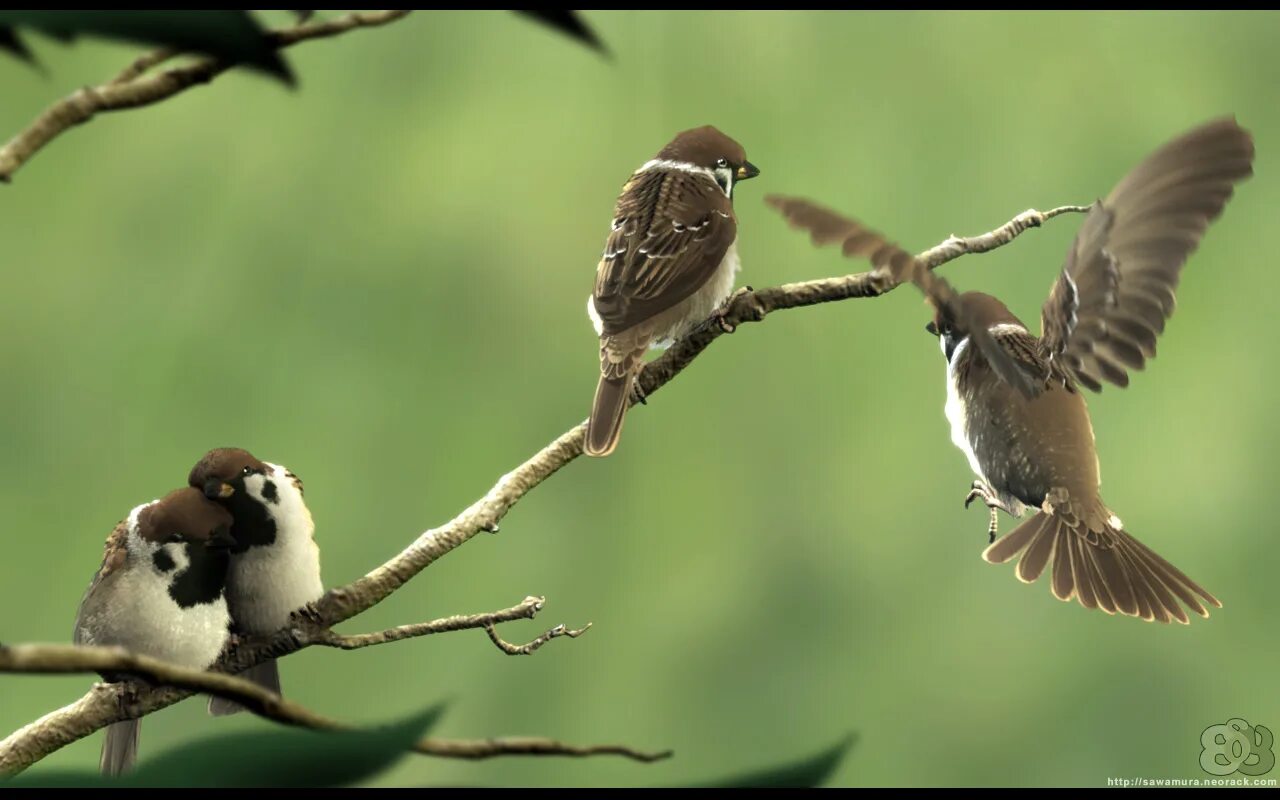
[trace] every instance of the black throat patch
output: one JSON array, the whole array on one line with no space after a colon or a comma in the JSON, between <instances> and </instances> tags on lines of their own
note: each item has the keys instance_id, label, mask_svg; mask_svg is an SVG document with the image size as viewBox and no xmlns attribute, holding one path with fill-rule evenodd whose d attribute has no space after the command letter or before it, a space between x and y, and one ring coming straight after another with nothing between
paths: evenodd
<instances>
[{"instance_id":1,"label":"black throat patch","mask_svg":"<svg viewBox=\"0 0 1280 800\"><path fill-rule=\"evenodd\" d=\"M229 561L229 552L225 549L210 549L195 543L183 543L190 562L188 567L174 577L169 587L169 594L181 608L191 608L198 605L216 601L223 593ZM165 553L165 558L173 569L173 561ZM156 555L158 567L162 551Z\"/></svg>"},{"instance_id":2,"label":"black throat patch","mask_svg":"<svg viewBox=\"0 0 1280 800\"><path fill-rule=\"evenodd\" d=\"M251 547L264 547L272 545L276 540L277 532L275 522L262 503L250 497L241 483L225 505L235 519L229 533L236 540L231 552L236 554L245 552ZM277 498L274 502L278 502L277 492L274 483L267 481L263 488L264 498Z\"/></svg>"}]
</instances>

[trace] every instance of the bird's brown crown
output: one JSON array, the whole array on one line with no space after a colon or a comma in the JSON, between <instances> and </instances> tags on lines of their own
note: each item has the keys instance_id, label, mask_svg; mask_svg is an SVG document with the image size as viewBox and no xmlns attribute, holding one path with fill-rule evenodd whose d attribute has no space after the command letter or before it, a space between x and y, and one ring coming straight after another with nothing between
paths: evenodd
<instances>
[{"instance_id":1,"label":"bird's brown crown","mask_svg":"<svg viewBox=\"0 0 1280 800\"><path fill-rule=\"evenodd\" d=\"M971 291L960 294L959 303L963 309L970 325L989 329L995 325L1010 324L1026 327L998 298L981 292ZM952 331L959 337L969 334L969 330L962 330L965 326L957 321L948 319L944 309L934 308L933 331Z\"/></svg>"},{"instance_id":2,"label":"bird's brown crown","mask_svg":"<svg viewBox=\"0 0 1280 800\"><path fill-rule=\"evenodd\" d=\"M265 472L269 469L268 465L258 459L247 451L239 448L217 448L208 452L193 468L189 474L188 481L189 486L199 489L204 487L211 481L229 483L248 470L254 472Z\"/></svg>"},{"instance_id":3,"label":"bird's brown crown","mask_svg":"<svg viewBox=\"0 0 1280 800\"><path fill-rule=\"evenodd\" d=\"M158 501L144 508L138 515L138 535L145 540L160 543L169 541L176 537L185 541L204 542L225 537L233 522L232 516L221 506L207 499L201 491L189 486L171 492Z\"/></svg>"},{"instance_id":4,"label":"bird's brown crown","mask_svg":"<svg viewBox=\"0 0 1280 800\"><path fill-rule=\"evenodd\" d=\"M714 127L708 125L680 132L657 155L658 159L668 160L688 163L708 169L715 169L721 158L735 167L741 166L747 162L745 150L740 144Z\"/></svg>"}]
</instances>

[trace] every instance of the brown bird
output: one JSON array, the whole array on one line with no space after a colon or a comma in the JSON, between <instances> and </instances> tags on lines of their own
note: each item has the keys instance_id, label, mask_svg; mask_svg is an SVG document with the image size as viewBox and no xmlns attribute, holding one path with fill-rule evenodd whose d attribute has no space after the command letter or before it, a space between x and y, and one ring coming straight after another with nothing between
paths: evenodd
<instances>
[{"instance_id":1,"label":"brown bird","mask_svg":"<svg viewBox=\"0 0 1280 800\"><path fill-rule=\"evenodd\" d=\"M76 645L119 645L131 651L197 670L212 666L226 643L230 618L224 592L229 561L231 515L194 489L175 490L163 498L135 507L126 519L118 524L107 539L103 561L79 607L73 637ZM100 760L102 774L116 776L131 768L137 756L141 720L135 719L110 724L107 729ZM103 674L108 682L128 681L128 675Z\"/></svg>"},{"instance_id":2,"label":"brown bird","mask_svg":"<svg viewBox=\"0 0 1280 800\"><path fill-rule=\"evenodd\" d=\"M226 598L235 631L253 636L267 636L286 626L292 614L320 598L323 593L320 570L320 551L314 539L315 524L303 497L303 482L286 467L260 460L241 448L218 448L208 452L189 472L188 484L229 511L234 521L230 532L235 541L226 578ZM272 658L244 671L241 676L275 693L282 694L277 662ZM242 711L240 704L220 698L210 698L209 712L217 717Z\"/></svg>"},{"instance_id":3,"label":"brown bird","mask_svg":"<svg viewBox=\"0 0 1280 800\"><path fill-rule=\"evenodd\" d=\"M714 127L706 126L681 132L651 160L639 167L625 184L616 205L612 227L600 261L588 311L600 339L600 376L588 424L583 452L591 456L606 456L615 449L646 349L668 345L711 316L732 291L739 262L736 246L737 227L731 199L737 182L758 176L759 170L747 160L743 147Z\"/></svg>"},{"instance_id":4,"label":"brown bird","mask_svg":"<svg viewBox=\"0 0 1280 800\"><path fill-rule=\"evenodd\" d=\"M1004 563L1021 554L1015 573L1021 581L1032 583L1052 564L1051 591L1060 600L1076 599L1082 606L1159 622L1190 621L1179 602L1203 617L1220 601L1130 534L1099 496L1100 474L1093 432L1080 386L1100 392L1103 381L1126 387L1129 369L1141 369L1155 354L1156 339L1173 310L1181 267L1232 194L1234 184L1252 174L1253 141L1232 119L1220 119L1193 130L1156 151L1091 208L1067 256L1066 263L1043 308L1039 339L999 300L976 291L956 296L942 280L931 275L936 315L926 330L938 336L947 365L948 395L946 410L954 440L978 476L965 502L981 498L991 510L991 543L982 556L991 563ZM831 223L831 212L794 200L776 201L795 225L812 230ZM1028 508L1037 509L1033 516L996 542L996 508L1018 517ZM864 252L875 235L847 219L848 239L861 238ZM925 271L918 264L897 269L894 276L916 280ZM1013 366L1018 374L1012 381L1001 378L999 363Z\"/></svg>"}]
</instances>

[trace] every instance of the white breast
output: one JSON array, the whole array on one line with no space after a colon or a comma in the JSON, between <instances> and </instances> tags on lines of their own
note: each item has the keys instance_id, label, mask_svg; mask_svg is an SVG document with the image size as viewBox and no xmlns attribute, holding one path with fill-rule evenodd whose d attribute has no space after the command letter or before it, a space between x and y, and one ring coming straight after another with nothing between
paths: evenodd
<instances>
[{"instance_id":1,"label":"white breast","mask_svg":"<svg viewBox=\"0 0 1280 800\"><path fill-rule=\"evenodd\" d=\"M122 646L130 650L190 668L205 669L216 660L227 638L229 619L227 604L221 595L216 601L182 609L168 593L169 578L180 569L163 576L141 561L151 559L147 553L122 572L92 620L88 620L82 631L92 634L85 638L85 643Z\"/></svg>"},{"instance_id":2,"label":"white breast","mask_svg":"<svg viewBox=\"0 0 1280 800\"><path fill-rule=\"evenodd\" d=\"M947 368L947 399L945 407L945 414L950 423L952 441L966 456L973 472L985 481L986 479L968 436L964 400L959 390L957 378L957 367L960 359L967 349L971 340L966 337L958 342L953 352ZM945 353L945 341L939 336L940 345Z\"/></svg>"},{"instance_id":3,"label":"white breast","mask_svg":"<svg viewBox=\"0 0 1280 800\"><path fill-rule=\"evenodd\" d=\"M272 472L265 476L250 476L246 481L246 491L263 503L276 522L276 539L271 546L253 547L233 557L228 575L227 595L232 613L238 625L250 633L263 634L274 632L286 624L291 613L316 600L324 593L320 575L319 549L314 540L314 523L301 493L293 484L284 467L271 464ZM276 485L277 503L265 500L263 488L268 480Z\"/></svg>"}]
</instances>

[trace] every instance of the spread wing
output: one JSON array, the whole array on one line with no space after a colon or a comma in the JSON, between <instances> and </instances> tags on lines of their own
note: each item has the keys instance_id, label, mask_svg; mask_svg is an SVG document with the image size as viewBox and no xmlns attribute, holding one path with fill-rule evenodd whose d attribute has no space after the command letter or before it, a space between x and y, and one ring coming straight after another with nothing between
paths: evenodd
<instances>
[{"instance_id":1,"label":"spread wing","mask_svg":"<svg viewBox=\"0 0 1280 800\"><path fill-rule=\"evenodd\" d=\"M592 299L606 334L617 334L685 300L711 278L736 236L736 222L730 201L713 178L677 170L647 170L634 174L624 187L617 204L612 228L598 270Z\"/></svg>"},{"instance_id":2,"label":"spread wing","mask_svg":"<svg viewBox=\"0 0 1280 800\"><path fill-rule=\"evenodd\" d=\"M772 195L766 197L766 203L779 210L793 227L809 232L815 245L840 244L844 256L867 258L875 269L891 281L890 287L908 281L916 285L933 305L958 328L967 331L971 340L1000 378L1027 396L1033 396L1043 389L1044 380L1037 380L1024 362L994 340L984 325L974 323L958 295L948 282L916 260L913 255L857 221L801 198Z\"/></svg>"},{"instance_id":3,"label":"spread wing","mask_svg":"<svg viewBox=\"0 0 1280 800\"><path fill-rule=\"evenodd\" d=\"M103 560L92 581L82 598L77 614L77 619L72 641L77 644L88 643L85 639L87 634L82 625L96 608L95 600L99 589L113 580L115 575L124 567L127 556L126 541L130 521L126 519L117 524L106 540Z\"/></svg>"},{"instance_id":4,"label":"spread wing","mask_svg":"<svg viewBox=\"0 0 1280 800\"><path fill-rule=\"evenodd\" d=\"M1175 292L1183 265L1233 193L1233 184L1251 175L1254 147L1250 134L1228 118L1208 123L1163 146L1127 175L1107 197L1094 204L1071 247L1062 272L1043 307L1041 345L1047 358L1059 360L1078 382L1098 392L1104 380L1123 387L1129 383L1128 369L1140 370L1155 355L1156 339L1175 306Z\"/></svg>"}]
</instances>

